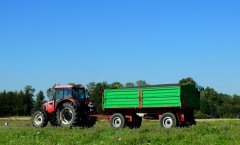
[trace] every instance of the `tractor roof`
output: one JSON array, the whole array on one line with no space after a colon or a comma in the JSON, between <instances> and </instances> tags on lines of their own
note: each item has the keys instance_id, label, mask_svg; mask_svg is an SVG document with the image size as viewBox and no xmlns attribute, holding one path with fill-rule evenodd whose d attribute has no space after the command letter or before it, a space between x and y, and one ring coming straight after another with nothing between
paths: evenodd
<instances>
[{"instance_id":1,"label":"tractor roof","mask_svg":"<svg viewBox=\"0 0 240 145\"><path fill-rule=\"evenodd\" d=\"M84 87L83 86L79 86L69 85L58 85L60 86L55 86L55 89L58 89L63 88L61 89L66 88L79 88L84 89Z\"/></svg>"}]
</instances>

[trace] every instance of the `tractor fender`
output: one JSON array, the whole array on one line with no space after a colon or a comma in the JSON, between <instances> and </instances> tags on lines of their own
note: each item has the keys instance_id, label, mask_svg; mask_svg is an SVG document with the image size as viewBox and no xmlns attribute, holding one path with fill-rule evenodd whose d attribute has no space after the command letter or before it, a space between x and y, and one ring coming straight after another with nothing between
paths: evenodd
<instances>
[{"instance_id":1,"label":"tractor fender","mask_svg":"<svg viewBox=\"0 0 240 145\"><path fill-rule=\"evenodd\" d=\"M61 101L57 104L57 108L63 104L68 102L73 104L74 106L79 107L80 105L80 104L77 100L71 99L65 99Z\"/></svg>"}]
</instances>

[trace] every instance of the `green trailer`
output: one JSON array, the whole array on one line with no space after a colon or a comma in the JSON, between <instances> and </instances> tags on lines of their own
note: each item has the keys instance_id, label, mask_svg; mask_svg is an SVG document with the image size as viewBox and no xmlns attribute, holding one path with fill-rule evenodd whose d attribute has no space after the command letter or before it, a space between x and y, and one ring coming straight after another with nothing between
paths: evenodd
<instances>
[{"instance_id":1,"label":"green trailer","mask_svg":"<svg viewBox=\"0 0 240 145\"><path fill-rule=\"evenodd\" d=\"M196 122L193 115L193 111L199 109L200 92L195 86L189 85L168 84L166 85L160 85L132 88L110 89L105 89L103 96L103 108L108 115L111 123L112 127L117 128L129 127L132 128L138 128L141 126L142 118L137 115L137 113L153 113L158 114L161 126L166 128L170 128L180 126L187 126L195 124Z\"/></svg>"}]
</instances>

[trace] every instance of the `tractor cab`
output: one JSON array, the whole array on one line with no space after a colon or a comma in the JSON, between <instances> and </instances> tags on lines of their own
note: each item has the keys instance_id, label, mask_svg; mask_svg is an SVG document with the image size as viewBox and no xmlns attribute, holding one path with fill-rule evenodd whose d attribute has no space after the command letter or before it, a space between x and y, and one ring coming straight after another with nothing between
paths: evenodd
<instances>
[{"instance_id":1,"label":"tractor cab","mask_svg":"<svg viewBox=\"0 0 240 145\"><path fill-rule=\"evenodd\" d=\"M57 103L65 99L73 99L79 102L80 103L81 103L85 101L87 97L86 98L85 88L81 86L80 87L76 86L69 85L67 86L56 86L55 89L55 94L53 98L56 102Z\"/></svg>"}]
</instances>

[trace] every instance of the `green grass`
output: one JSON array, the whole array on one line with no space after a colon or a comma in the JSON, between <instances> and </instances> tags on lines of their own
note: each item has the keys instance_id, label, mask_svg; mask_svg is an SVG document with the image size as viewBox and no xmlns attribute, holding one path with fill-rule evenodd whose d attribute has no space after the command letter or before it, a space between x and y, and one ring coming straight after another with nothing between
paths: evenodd
<instances>
[{"instance_id":1,"label":"green grass","mask_svg":"<svg viewBox=\"0 0 240 145\"><path fill-rule=\"evenodd\" d=\"M240 120L217 120L215 121L205 121L198 123L198 125L189 128L185 128L165 129L159 127L159 123L156 121L144 121L141 129L135 130L136 129L130 130L131 129L116 130L111 128L107 121L99 121L94 127L89 129L75 128L72 129L68 128L59 128L48 127L41 129L37 129L32 127L30 121L10 121L8 127L3 126L5 121L0 121L0 144L25 145L66 145L76 145L74 144L83 145L87 144L94 145L115 145L120 144L125 145L140 145L138 144L152 145L157 144L172 145L176 144L177 145L189 145L193 144L195 145L202 144L207 145L212 144L214 145L223 144L240 145Z\"/></svg>"}]
</instances>

